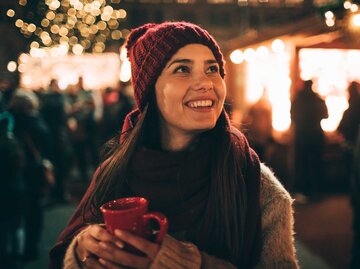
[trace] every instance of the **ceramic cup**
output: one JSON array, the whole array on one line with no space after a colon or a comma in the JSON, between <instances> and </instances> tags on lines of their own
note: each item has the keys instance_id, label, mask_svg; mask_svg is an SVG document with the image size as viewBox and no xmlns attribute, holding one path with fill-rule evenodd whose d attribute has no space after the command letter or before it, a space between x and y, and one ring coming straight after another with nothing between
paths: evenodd
<instances>
[{"instance_id":1,"label":"ceramic cup","mask_svg":"<svg viewBox=\"0 0 360 269\"><path fill-rule=\"evenodd\" d=\"M110 201L101 206L100 209L103 215L106 227L109 232L113 234L116 229L124 230L158 243L161 242L167 232L168 226L167 218L162 214L158 212L148 212L148 202L145 198L139 197L130 197L126 198L122 198ZM125 245L126 250L140 254L133 247ZM156 229L150 226L158 226L158 229Z\"/></svg>"}]
</instances>

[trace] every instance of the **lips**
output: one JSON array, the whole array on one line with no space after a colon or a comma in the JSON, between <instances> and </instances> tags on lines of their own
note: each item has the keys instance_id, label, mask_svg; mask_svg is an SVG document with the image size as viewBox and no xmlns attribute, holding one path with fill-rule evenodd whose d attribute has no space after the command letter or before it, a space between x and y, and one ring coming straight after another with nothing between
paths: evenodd
<instances>
[{"instance_id":1,"label":"lips","mask_svg":"<svg viewBox=\"0 0 360 269\"><path fill-rule=\"evenodd\" d=\"M187 106L188 106L192 108L209 108L213 106L214 102L214 101L209 99L205 99L203 100L196 100L187 102Z\"/></svg>"}]
</instances>

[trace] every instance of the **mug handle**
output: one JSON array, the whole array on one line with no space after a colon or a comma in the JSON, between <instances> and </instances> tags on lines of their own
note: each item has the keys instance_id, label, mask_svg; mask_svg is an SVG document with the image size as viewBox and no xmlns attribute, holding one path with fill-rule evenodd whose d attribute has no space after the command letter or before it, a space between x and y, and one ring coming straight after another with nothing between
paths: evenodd
<instances>
[{"instance_id":1,"label":"mug handle","mask_svg":"<svg viewBox=\"0 0 360 269\"><path fill-rule=\"evenodd\" d=\"M162 240L166 234L168 229L168 221L167 219L162 213L158 212L151 212L143 214L143 218L144 224L146 225L148 224L150 220L154 220L159 224L160 228L160 229L157 235L156 236L155 242L157 243L161 243Z\"/></svg>"}]
</instances>

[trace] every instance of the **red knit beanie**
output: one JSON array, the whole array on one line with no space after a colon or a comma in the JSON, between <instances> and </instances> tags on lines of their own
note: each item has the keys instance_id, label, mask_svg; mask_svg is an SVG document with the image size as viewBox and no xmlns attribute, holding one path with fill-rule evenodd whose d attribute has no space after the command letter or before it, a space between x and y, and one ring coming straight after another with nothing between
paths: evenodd
<instances>
[{"instance_id":1,"label":"red knit beanie","mask_svg":"<svg viewBox=\"0 0 360 269\"><path fill-rule=\"evenodd\" d=\"M132 30L128 38L126 46L128 53L128 57L131 63L132 77L132 83L134 90L134 97L139 110L142 112L148 101L149 91L153 89L156 81L158 77L167 63L178 50L186 45L195 43L204 45L210 48L220 67L219 71L221 76L225 76L223 56L218 45L212 36L205 30L194 24L186 22L165 22L160 24L149 23Z\"/></svg>"}]
</instances>

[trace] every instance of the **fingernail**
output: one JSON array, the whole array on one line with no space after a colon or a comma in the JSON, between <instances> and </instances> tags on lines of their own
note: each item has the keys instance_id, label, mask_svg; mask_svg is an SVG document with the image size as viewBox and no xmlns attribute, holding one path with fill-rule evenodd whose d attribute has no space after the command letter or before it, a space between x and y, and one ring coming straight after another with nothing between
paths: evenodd
<instances>
[{"instance_id":1,"label":"fingernail","mask_svg":"<svg viewBox=\"0 0 360 269\"><path fill-rule=\"evenodd\" d=\"M114 243L116 244L115 245L118 247L122 249L123 247L124 249L124 243L119 241L118 241Z\"/></svg>"},{"instance_id":2,"label":"fingernail","mask_svg":"<svg viewBox=\"0 0 360 269\"><path fill-rule=\"evenodd\" d=\"M99 243L100 247L101 247L105 249L109 248L108 247L106 243L102 242Z\"/></svg>"},{"instance_id":3,"label":"fingernail","mask_svg":"<svg viewBox=\"0 0 360 269\"><path fill-rule=\"evenodd\" d=\"M106 265L106 261L104 259L100 258L98 260L101 264Z\"/></svg>"},{"instance_id":4,"label":"fingernail","mask_svg":"<svg viewBox=\"0 0 360 269\"><path fill-rule=\"evenodd\" d=\"M118 236L122 236L123 234L121 230L117 229L116 231L115 229L115 234Z\"/></svg>"}]
</instances>

